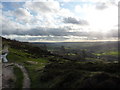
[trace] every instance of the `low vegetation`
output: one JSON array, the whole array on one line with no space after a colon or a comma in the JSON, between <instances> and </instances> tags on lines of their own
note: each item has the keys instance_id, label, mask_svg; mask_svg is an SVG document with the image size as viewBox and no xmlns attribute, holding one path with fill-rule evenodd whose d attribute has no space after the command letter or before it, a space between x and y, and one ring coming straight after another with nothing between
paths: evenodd
<instances>
[{"instance_id":1,"label":"low vegetation","mask_svg":"<svg viewBox=\"0 0 120 90\"><path fill-rule=\"evenodd\" d=\"M52 63L46 66L42 74L41 76L40 74L40 81L39 85L43 85L40 87L45 88L77 88L87 88L87 87L91 88L100 87L98 88L105 87L103 88L115 87L113 88L119 87L120 79L119 74L120 76L120 70L116 69L119 68L118 64L109 64L101 62L102 63L98 62L73 62L69 61L71 62L61 63ZM107 84L109 86L107 86L103 84ZM102 81L99 81L100 80Z\"/></svg>"},{"instance_id":2,"label":"low vegetation","mask_svg":"<svg viewBox=\"0 0 120 90\"><path fill-rule=\"evenodd\" d=\"M17 88L22 89L23 85L23 80L24 78L23 73L20 68L17 67L17 66L13 66L15 67L13 68L16 79L15 84L15 88Z\"/></svg>"},{"instance_id":3,"label":"low vegetation","mask_svg":"<svg viewBox=\"0 0 120 90\"><path fill-rule=\"evenodd\" d=\"M7 57L9 60L9 62L13 62L22 64L26 69L28 72L31 82L31 88L120 88L120 65L117 63L112 62L117 60L117 54L118 54L115 48L114 47L108 50L104 49L101 50L97 48L97 46L103 47L109 44L104 45L103 43L92 44L88 45L88 43L87 42L86 47L83 43L81 49L78 48L80 48L77 42L75 45L76 46L75 48L72 42L73 47L68 44L65 45L67 46L63 46L63 44L55 45L49 45L48 49L47 46L43 44L42 46L37 44L37 48L34 44L26 43L22 43L17 41L13 41L5 39L3 44L8 44L9 46L9 53ZM14 73L18 76L16 80L16 87L22 87L21 83L23 79L22 80L23 77L21 71L16 67L14 67ZM114 46L114 44L110 42L109 47ZM83 48L87 47L87 49ZM101 51L98 51L96 50L100 50ZM20 80L19 82L17 81Z\"/></svg>"}]
</instances>

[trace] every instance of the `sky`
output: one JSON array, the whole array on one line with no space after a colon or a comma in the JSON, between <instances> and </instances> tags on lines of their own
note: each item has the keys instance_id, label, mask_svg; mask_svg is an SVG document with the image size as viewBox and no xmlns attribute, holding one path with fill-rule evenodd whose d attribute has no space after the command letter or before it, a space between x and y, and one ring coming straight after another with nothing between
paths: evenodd
<instances>
[{"instance_id":1,"label":"sky","mask_svg":"<svg viewBox=\"0 0 120 90\"><path fill-rule=\"evenodd\" d=\"M117 40L118 36L118 0L67 0L49 0L45 1L41 0L10 0L5 0L0 2L0 14L1 12L0 19L0 23L2 26L2 32L1 36L8 38L17 40L25 42L75 42L79 41L104 40Z\"/></svg>"}]
</instances>

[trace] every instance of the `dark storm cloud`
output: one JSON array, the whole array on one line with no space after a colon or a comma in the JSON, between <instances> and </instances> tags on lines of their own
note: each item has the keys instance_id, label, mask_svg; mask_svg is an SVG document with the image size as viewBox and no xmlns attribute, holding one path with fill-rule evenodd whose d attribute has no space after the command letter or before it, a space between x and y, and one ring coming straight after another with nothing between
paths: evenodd
<instances>
[{"instance_id":1,"label":"dark storm cloud","mask_svg":"<svg viewBox=\"0 0 120 90\"><path fill-rule=\"evenodd\" d=\"M14 39L20 41L26 41L24 42L29 41L37 41L41 40L54 41L55 40L60 41L69 39L69 38L61 36L45 36L41 37L33 36L35 37L30 36L32 37L26 37L28 36L20 37L18 34L18 36L14 38L14 37L10 39Z\"/></svg>"},{"instance_id":2,"label":"dark storm cloud","mask_svg":"<svg viewBox=\"0 0 120 90\"><path fill-rule=\"evenodd\" d=\"M99 3L96 5L96 9L102 10L108 8L106 4L107 3Z\"/></svg>"},{"instance_id":3,"label":"dark storm cloud","mask_svg":"<svg viewBox=\"0 0 120 90\"><path fill-rule=\"evenodd\" d=\"M87 36L88 34L88 33L84 31L83 33L83 31L79 32L81 31L77 32L76 31L74 32L75 31L70 32L70 30L73 30L69 27L57 28L48 28L38 27L40 28L35 28L28 30L20 30L22 29L10 30L11 29L7 30L3 30L2 33L4 35L24 35L39 36L50 36L48 35L57 36L67 36L71 35L76 36Z\"/></svg>"},{"instance_id":4,"label":"dark storm cloud","mask_svg":"<svg viewBox=\"0 0 120 90\"><path fill-rule=\"evenodd\" d=\"M68 35L69 31L68 33L67 29L61 28L48 28L38 27L40 28L35 28L28 30L19 30L21 29L15 30L3 30L2 33L4 35L8 35L12 34L17 35L31 35L35 36L42 35L48 35L61 36Z\"/></svg>"},{"instance_id":5,"label":"dark storm cloud","mask_svg":"<svg viewBox=\"0 0 120 90\"><path fill-rule=\"evenodd\" d=\"M100 31L98 32L99 31L95 32L92 31L90 32L91 31L87 32L83 31L79 32L81 31L78 32L74 31L76 32L72 32L68 31L72 28L68 27L70 28L65 27L67 28L48 28L38 27L40 28L36 28L28 30L18 30L20 29L16 30L3 30L2 33L4 35L23 35L38 36L49 36L49 35L62 37L63 36L70 36L68 35L77 36L83 36L92 37L96 37L101 38L106 37L110 38L108 37L114 37L112 38L117 37L118 37L118 30L111 30L111 31L107 33L101 32ZM51 39L54 39L54 37L51 37ZM45 39L48 39L44 37L42 37ZM32 36L31 40L33 38ZM38 38L37 36L36 38Z\"/></svg>"},{"instance_id":6,"label":"dark storm cloud","mask_svg":"<svg viewBox=\"0 0 120 90\"><path fill-rule=\"evenodd\" d=\"M67 17L69 18L64 18L63 22L65 23L74 24L84 25L88 25L88 22L84 20L76 20L78 19L71 17Z\"/></svg>"}]
</instances>

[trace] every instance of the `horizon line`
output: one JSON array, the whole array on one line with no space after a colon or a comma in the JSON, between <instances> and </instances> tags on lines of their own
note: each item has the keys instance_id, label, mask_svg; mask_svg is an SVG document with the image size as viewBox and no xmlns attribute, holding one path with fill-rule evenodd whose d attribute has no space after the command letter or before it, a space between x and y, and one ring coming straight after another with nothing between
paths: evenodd
<instances>
[{"instance_id":1,"label":"horizon line","mask_svg":"<svg viewBox=\"0 0 120 90\"><path fill-rule=\"evenodd\" d=\"M34 42L43 43L56 43L69 42L113 42L120 41L120 40L80 40L78 41L27 41L30 43L36 43Z\"/></svg>"}]
</instances>

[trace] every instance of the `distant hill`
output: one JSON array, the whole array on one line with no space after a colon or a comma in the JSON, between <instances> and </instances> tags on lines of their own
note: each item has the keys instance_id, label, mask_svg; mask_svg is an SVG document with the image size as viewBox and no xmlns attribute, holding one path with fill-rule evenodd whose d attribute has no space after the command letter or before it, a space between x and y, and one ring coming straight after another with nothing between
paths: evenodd
<instances>
[{"instance_id":1,"label":"distant hill","mask_svg":"<svg viewBox=\"0 0 120 90\"><path fill-rule=\"evenodd\" d=\"M46 45L48 49L55 49L56 50L62 46L65 46L63 47L68 48L72 51L74 51L74 50L78 52L82 49L86 49L88 52L97 53L101 53L105 52L114 51L114 52L118 51L119 48L117 47L119 46L118 43L120 43L120 42L114 41L108 41L104 42L58 42L54 43L44 42L32 42L31 44L35 45L39 47L44 46L42 45Z\"/></svg>"}]
</instances>

